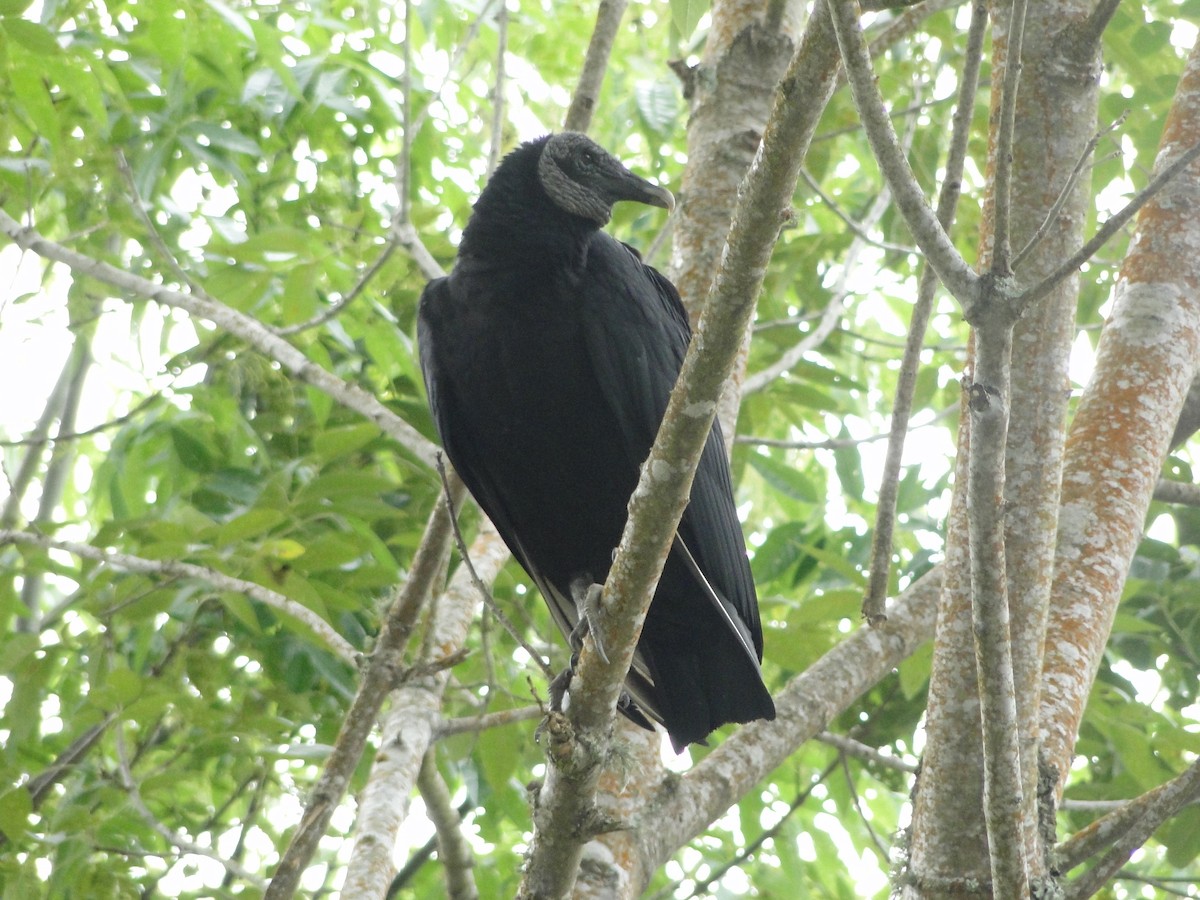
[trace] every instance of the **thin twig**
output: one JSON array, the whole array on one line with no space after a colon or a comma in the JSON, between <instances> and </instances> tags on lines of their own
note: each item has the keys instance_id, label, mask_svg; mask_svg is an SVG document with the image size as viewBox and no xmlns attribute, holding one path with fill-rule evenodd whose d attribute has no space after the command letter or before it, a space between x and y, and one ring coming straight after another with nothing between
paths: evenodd
<instances>
[{"instance_id":1,"label":"thin twig","mask_svg":"<svg viewBox=\"0 0 1200 900\"><path fill-rule=\"evenodd\" d=\"M534 705L469 716L465 716L444 720L436 726L434 740L464 733L476 733L500 727L541 718L545 715L544 707Z\"/></svg>"},{"instance_id":2,"label":"thin twig","mask_svg":"<svg viewBox=\"0 0 1200 900\"><path fill-rule=\"evenodd\" d=\"M991 271L997 277L1006 278L1012 275L1010 232L1011 190L1017 97L1019 87L1027 0L1013 0L1009 23L999 115L995 137L995 160L992 191L993 201L993 247Z\"/></svg>"},{"instance_id":3,"label":"thin twig","mask_svg":"<svg viewBox=\"0 0 1200 900\"><path fill-rule=\"evenodd\" d=\"M377 257L348 292L341 298L316 315L305 321L288 326L274 328L276 334L286 337L320 326L333 319L358 298L390 258L400 244L394 233Z\"/></svg>"},{"instance_id":4,"label":"thin twig","mask_svg":"<svg viewBox=\"0 0 1200 900\"><path fill-rule=\"evenodd\" d=\"M877 624L884 619L887 589L890 578L899 477L920 365L920 359L938 282L930 266L925 265L919 279L917 300L914 306L898 376L890 426L889 441L876 507L868 585L862 605L862 615L868 623ZM986 4L973 3L963 70L960 82L945 169L937 204L937 219L948 233L954 220L960 194L983 53L983 45L987 22Z\"/></svg>"},{"instance_id":5,"label":"thin twig","mask_svg":"<svg viewBox=\"0 0 1200 900\"><path fill-rule=\"evenodd\" d=\"M131 805L141 818L173 847L185 854L195 855L215 861L235 877L261 890L263 883L259 875L209 848L182 837L162 823L147 807L134 780L125 749L122 729L118 728L115 732L119 779Z\"/></svg>"},{"instance_id":6,"label":"thin twig","mask_svg":"<svg viewBox=\"0 0 1200 900\"><path fill-rule=\"evenodd\" d=\"M158 228L147 211L145 203L139 192L132 170L123 151L117 148L115 155L118 170L130 196L131 205L147 234L152 245L181 283L185 284L191 292L199 296L209 297L203 287L192 278L181 265L162 237Z\"/></svg>"},{"instance_id":7,"label":"thin twig","mask_svg":"<svg viewBox=\"0 0 1200 900\"><path fill-rule=\"evenodd\" d=\"M1172 163L1162 170L1118 212L1113 214L1079 250L1037 284L1021 292L1017 298L1018 312L1044 297L1062 281L1069 277L1093 256L1119 231L1124 227L1143 206L1200 156L1200 143L1197 143L1175 159Z\"/></svg>"},{"instance_id":8,"label":"thin twig","mask_svg":"<svg viewBox=\"0 0 1200 900\"><path fill-rule=\"evenodd\" d=\"M1014 272L1019 271L1021 264L1036 247L1048 232L1068 200L1081 174L1088 164L1089 160L1102 138L1123 125L1130 113L1126 109L1119 117L1106 127L1096 132L1085 146L1058 196L1036 231L1012 260L1011 267Z\"/></svg>"},{"instance_id":9,"label":"thin twig","mask_svg":"<svg viewBox=\"0 0 1200 900\"><path fill-rule=\"evenodd\" d=\"M852 756L877 765L915 775L918 771L918 766L894 756L883 753L876 749L844 735L835 734L828 731L823 731L816 735L816 740L834 747L847 756Z\"/></svg>"},{"instance_id":10,"label":"thin twig","mask_svg":"<svg viewBox=\"0 0 1200 900\"><path fill-rule=\"evenodd\" d=\"M435 446L410 424L363 389L340 378L317 364L255 319L229 306L207 298L178 291L137 276L47 239L32 228L24 226L0 209L0 231L19 247L68 266L76 275L91 277L115 287L127 298L140 297L184 310L194 317L211 321L220 329L241 339L278 363L295 377L327 394L344 407L358 412L372 421L417 459L432 468Z\"/></svg>"},{"instance_id":11,"label":"thin twig","mask_svg":"<svg viewBox=\"0 0 1200 900\"><path fill-rule=\"evenodd\" d=\"M709 897L711 888L732 869L745 863L768 841L778 836L791 816L803 806L817 786L822 784L843 762L845 755L839 754L812 782L799 792L776 823L762 832L726 863L712 870L708 876L696 882L687 898ZM654 893L649 900L665 900L674 896L684 882L678 881Z\"/></svg>"},{"instance_id":12,"label":"thin twig","mask_svg":"<svg viewBox=\"0 0 1200 900\"><path fill-rule=\"evenodd\" d=\"M778 377L800 362L809 351L821 346L829 335L835 331L842 318L850 293L848 285L861 255L868 244L879 245L864 235L882 218L890 205L890 193L885 183L859 224L860 230L845 253L841 274L834 288L834 295L827 304L816 326L804 335L802 339L783 353L778 359L745 379L741 390L743 397L764 389ZM910 138L915 131L909 131L905 136ZM802 170L801 177L808 178Z\"/></svg>"},{"instance_id":13,"label":"thin twig","mask_svg":"<svg viewBox=\"0 0 1200 900\"><path fill-rule=\"evenodd\" d=\"M887 440L890 436L890 432L882 432L862 438L843 438L812 441L772 438L750 435L738 435L734 442L760 446L787 449L814 450L831 450L852 449L862 445ZM940 410L932 419L919 425L910 425L910 432L935 425L958 411L958 405L953 405Z\"/></svg>"},{"instance_id":14,"label":"thin twig","mask_svg":"<svg viewBox=\"0 0 1200 900\"><path fill-rule=\"evenodd\" d=\"M869 838L874 845L879 856L884 859L888 858L890 854L888 849L879 837L871 823L870 818L864 812L859 795L854 783L854 779L846 756L842 754L839 758L852 804L863 826L866 830Z\"/></svg>"},{"instance_id":15,"label":"thin twig","mask_svg":"<svg viewBox=\"0 0 1200 900\"><path fill-rule=\"evenodd\" d=\"M493 7L505 0L487 0L470 24L465 35L452 53L443 78L435 89L429 102L407 122L413 133L419 132L429 114L430 108L436 103L441 103L441 95L452 82L466 80L458 70L471 45ZM403 49L407 49L411 42L407 37L413 32L406 26L406 35ZM406 22L410 24L409 12L406 8ZM408 0L406 7L414 6L412 0ZM405 72L409 71L409 65L405 63ZM411 94L411 90L406 88L406 93ZM411 89L411 81L407 87Z\"/></svg>"},{"instance_id":16,"label":"thin twig","mask_svg":"<svg viewBox=\"0 0 1200 900\"><path fill-rule=\"evenodd\" d=\"M423 845L411 853L405 863L392 879L386 894L386 900L392 900L407 885L420 869L433 855L437 848L438 839L436 833ZM469 796L455 808L459 816L463 817L469 812L473 805L473 800Z\"/></svg>"},{"instance_id":17,"label":"thin twig","mask_svg":"<svg viewBox=\"0 0 1200 900\"><path fill-rule=\"evenodd\" d=\"M163 398L162 392L156 392L145 397L124 414L95 426L84 430L50 435L40 429L36 429L33 436L11 440L0 440L0 447L30 446L35 447L50 443L58 444L88 437L125 424L150 405Z\"/></svg>"},{"instance_id":18,"label":"thin twig","mask_svg":"<svg viewBox=\"0 0 1200 900\"><path fill-rule=\"evenodd\" d=\"M819 183L806 169L802 169L800 174L801 178L805 183L836 216L843 221L854 235L867 244L887 251L907 254L914 254L920 252L916 247L897 244L873 237L869 232L869 226L856 220L847 213L830 195L825 192ZM882 194L886 195L886 189Z\"/></svg>"},{"instance_id":19,"label":"thin twig","mask_svg":"<svg viewBox=\"0 0 1200 900\"><path fill-rule=\"evenodd\" d=\"M912 234L943 283L954 297L966 307L979 291L979 278L958 252L927 203L922 190L902 150L880 93L853 3L831 2L830 7L837 39L856 105L874 155L892 191L893 196Z\"/></svg>"},{"instance_id":20,"label":"thin twig","mask_svg":"<svg viewBox=\"0 0 1200 900\"><path fill-rule=\"evenodd\" d=\"M506 77L505 60L507 49L508 25L507 5L502 2L496 18L498 47L496 57L496 69L492 92L492 111L491 130L486 171L490 178L500 161L504 142L503 128L505 112L504 93Z\"/></svg>"},{"instance_id":21,"label":"thin twig","mask_svg":"<svg viewBox=\"0 0 1200 900\"><path fill-rule=\"evenodd\" d=\"M186 577L206 582L216 589L245 595L297 620L310 630L344 661L353 666L358 661L358 652L327 622L312 611L287 597L259 584L234 577L208 567L172 560L153 560L76 542L54 540L39 534L10 530L0 530L0 546L9 543L20 543L36 546L46 550L58 550L134 573L169 578Z\"/></svg>"},{"instance_id":22,"label":"thin twig","mask_svg":"<svg viewBox=\"0 0 1200 900\"><path fill-rule=\"evenodd\" d=\"M413 142L419 126L414 121L412 110L413 80L412 73L412 33L415 17L413 10L415 0L404 0L404 39L402 43L401 109L402 123L401 145L397 164L396 183L398 207L397 223L410 224L411 216L411 163ZM446 73L448 78L453 67Z\"/></svg>"}]
</instances>

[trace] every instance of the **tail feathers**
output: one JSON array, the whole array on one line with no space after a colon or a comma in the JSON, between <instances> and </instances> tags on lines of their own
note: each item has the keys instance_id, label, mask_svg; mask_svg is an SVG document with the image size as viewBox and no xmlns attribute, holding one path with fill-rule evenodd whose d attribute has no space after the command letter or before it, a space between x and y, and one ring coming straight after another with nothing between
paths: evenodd
<instances>
[{"instance_id":1,"label":"tail feathers","mask_svg":"<svg viewBox=\"0 0 1200 900\"><path fill-rule=\"evenodd\" d=\"M657 648L643 643L641 649L654 680L654 703L656 716L666 728L676 752L681 752L688 743L700 743L715 729L729 722L744 723L759 719L774 720L776 713L773 701L763 682L758 664L743 651L733 635L728 635L728 646L718 647L713 646Z\"/></svg>"}]
</instances>

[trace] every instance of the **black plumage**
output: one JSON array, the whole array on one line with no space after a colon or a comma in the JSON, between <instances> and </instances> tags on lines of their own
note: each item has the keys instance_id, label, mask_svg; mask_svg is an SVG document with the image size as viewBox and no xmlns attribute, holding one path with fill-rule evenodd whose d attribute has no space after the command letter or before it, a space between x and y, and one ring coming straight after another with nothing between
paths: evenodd
<instances>
[{"instance_id":1,"label":"black plumage","mask_svg":"<svg viewBox=\"0 0 1200 900\"><path fill-rule=\"evenodd\" d=\"M437 428L446 452L468 488L543 594L560 629L569 634L579 621L578 584L604 583L627 516L627 503L653 442L690 338L686 315L674 286L628 247L603 232L615 201L631 200L671 209L671 193L635 176L587 137L563 132L524 144L502 161L475 205L452 274L429 283L421 298L418 325L421 363ZM648 615L626 686L636 706L622 708L631 719L647 726L643 712L664 725L678 750L725 723L775 717L773 702L761 679L762 636L756 599L719 430L715 426L702 455L690 498Z\"/></svg>"}]
</instances>

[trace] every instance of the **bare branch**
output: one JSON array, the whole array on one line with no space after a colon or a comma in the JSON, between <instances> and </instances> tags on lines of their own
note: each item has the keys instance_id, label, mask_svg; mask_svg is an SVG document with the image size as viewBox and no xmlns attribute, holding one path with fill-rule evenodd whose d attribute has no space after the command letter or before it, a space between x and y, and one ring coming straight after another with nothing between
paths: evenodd
<instances>
[{"instance_id":1,"label":"bare branch","mask_svg":"<svg viewBox=\"0 0 1200 900\"><path fill-rule=\"evenodd\" d=\"M463 733L476 733L495 728L542 718L545 714L544 708L536 705L491 712L475 716L465 716L441 721L436 728L434 738L436 740Z\"/></svg>"},{"instance_id":2,"label":"bare branch","mask_svg":"<svg viewBox=\"0 0 1200 900\"><path fill-rule=\"evenodd\" d=\"M1160 479L1154 489L1153 498L1163 502L1191 506L1200 506L1200 485L1196 484L1173 481L1165 479Z\"/></svg>"},{"instance_id":3,"label":"bare branch","mask_svg":"<svg viewBox=\"0 0 1200 900\"><path fill-rule=\"evenodd\" d=\"M87 429L79 431L59 432L51 436L42 427L36 427L32 433L24 438L12 440L0 440L0 447L30 446L35 447L50 443L58 444L81 439L124 425L149 406L162 398L161 392L155 392L143 398L124 414ZM0 520L0 524L10 525L14 523L6 515ZM55 418L55 409L48 406L51 412L50 419ZM8 507L6 502L5 510L7 514Z\"/></svg>"},{"instance_id":4,"label":"bare branch","mask_svg":"<svg viewBox=\"0 0 1200 900\"><path fill-rule=\"evenodd\" d=\"M890 432L882 432L862 438L842 438L811 441L770 438L751 435L738 435L736 443L785 449L825 449L829 450L850 449L866 444L887 440L890 436ZM930 421L910 427L911 432L934 425L958 411L957 405L941 409Z\"/></svg>"},{"instance_id":5,"label":"bare branch","mask_svg":"<svg viewBox=\"0 0 1200 900\"><path fill-rule=\"evenodd\" d=\"M393 852L400 827L406 817L421 761L432 744L450 673L444 670L422 677L410 678L390 695L389 708L382 721L380 745L365 786L358 799L354 847L346 867L342 896L366 899L384 897L394 869ZM458 568L445 592L438 597L430 613L425 636L424 655L449 654L465 645L478 609L477 594L464 566ZM490 583L510 556L491 523L484 524L471 547L471 557L478 562L480 578Z\"/></svg>"},{"instance_id":6,"label":"bare branch","mask_svg":"<svg viewBox=\"0 0 1200 900\"><path fill-rule=\"evenodd\" d=\"M160 232L147 211L145 203L138 190L133 172L123 151L118 148L115 153L118 170L129 194L131 205L136 215L141 222L150 241L177 279L188 287L189 291L196 295L211 299L201 285L194 281L181 265L162 237Z\"/></svg>"},{"instance_id":7,"label":"bare branch","mask_svg":"<svg viewBox=\"0 0 1200 900\"><path fill-rule=\"evenodd\" d=\"M1076 39L1085 41L1094 46L1099 44L1104 32L1120 4L1120 0L1099 0L1081 28L1076 30Z\"/></svg>"},{"instance_id":8,"label":"bare branch","mask_svg":"<svg viewBox=\"0 0 1200 900\"><path fill-rule=\"evenodd\" d=\"M448 505L444 497L435 506L411 565L408 577L390 607L356 695L347 713L320 778L314 787L302 818L264 894L264 900L287 900L293 896L300 879L344 794L388 693L400 680L405 649L419 613L448 557L452 531ZM465 490L458 481L451 492L460 498Z\"/></svg>"},{"instance_id":9,"label":"bare branch","mask_svg":"<svg viewBox=\"0 0 1200 900\"><path fill-rule=\"evenodd\" d=\"M613 45L627 4L627 0L600 0L596 24L589 43L579 81L574 92L564 123L565 130L587 132L595 109Z\"/></svg>"},{"instance_id":10,"label":"bare branch","mask_svg":"<svg viewBox=\"0 0 1200 900\"><path fill-rule=\"evenodd\" d=\"M747 844L734 858L712 870L708 876L696 882L687 898L711 896L711 888L732 869L744 863L760 850L766 842L778 836L792 815L805 804L815 788L826 781L830 774L843 763L844 757L840 755L829 764L801 792L800 790L776 823ZM655 893L649 900L666 900L677 896L677 890L683 882L676 882Z\"/></svg>"},{"instance_id":11,"label":"bare branch","mask_svg":"<svg viewBox=\"0 0 1200 900\"><path fill-rule=\"evenodd\" d=\"M501 3L496 19L498 45L496 57L496 70L492 90L492 117L486 170L489 176L493 173L500 161L503 149L503 127L505 116L504 91L506 78L505 65L505 57L507 52L508 16L506 4Z\"/></svg>"},{"instance_id":12,"label":"bare branch","mask_svg":"<svg viewBox=\"0 0 1200 900\"><path fill-rule=\"evenodd\" d=\"M872 214L868 214L862 222L855 220L829 195L824 191L818 181L806 170L801 169L801 178L805 183L837 217L843 221L854 235L866 244L889 251L907 254L914 254L918 252L916 247L897 244L872 237L868 232L878 220L883 213L873 214L874 210L880 206L878 199L872 206ZM882 205L885 210L891 198L884 189L879 196L884 200Z\"/></svg>"},{"instance_id":13,"label":"bare branch","mask_svg":"<svg viewBox=\"0 0 1200 900\"><path fill-rule=\"evenodd\" d=\"M1110 850L1098 863L1076 880L1067 884L1064 896L1066 900L1085 900L1098 892L1121 870L1135 850L1144 844L1158 827L1178 813L1182 807L1200 797L1200 761L1196 761L1178 777L1128 804L1131 809L1123 809L1093 824L1097 832L1112 833L1115 829L1111 830L1099 825L1112 816L1122 820L1123 829L1118 830ZM1130 820L1131 812L1138 813Z\"/></svg>"},{"instance_id":14,"label":"bare branch","mask_svg":"<svg viewBox=\"0 0 1200 900\"><path fill-rule=\"evenodd\" d=\"M992 190L993 206L993 245L990 271L999 278L1008 278L1012 273L1010 232L1011 188L1017 97L1020 78L1027 0L1013 0L1008 25L1007 40L1002 42L1005 49L1003 81L999 113L994 136L995 158ZM1002 886L996 885L997 892Z\"/></svg>"},{"instance_id":15,"label":"bare branch","mask_svg":"<svg viewBox=\"0 0 1200 900\"><path fill-rule=\"evenodd\" d=\"M219 590L243 594L295 619L309 629L343 660L351 665L357 665L358 653L331 625L311 610L285 596L256 583L230 576L211 568L173 560L153 560L75 542L54 540L35 533L0 529L0 545L11 543L29 544L47 550L58 550L131 572L166 578L190 578L206 582Z\"/></svg>"},{"instance_id":16,"label":"bare branch","mask_svg":"<svg viewBox=\"0 0 1200 900\"><path fill-rule=\"evenodd\" d=\"M426 753L419 772L417 783L428 814L436 829L439 858L447 881L447 896L452 900L475 900L480 896L473 877L474 855L461 830L462 816L452 803L449 790L436 766L434 750Z\"/></svg>"},{"instance_id":17,"label":"bare branch","mask_svg":"<svg viewBox=\"0 0 1200 900\"><path fill-rule=\"evenodd\" d=\"M830 334L834 332L841 321L849 293L844 287L855 265L857 257L864 243L856 238L847 252L838 289L834 296L830 298L817 324L795 344L782 353L780 357L745 379L741 395L746 396L765 389L779 377L803 360L805 355L823 344Z\"/></svg>"},{"instance_id":18,"label":"bare branch","mask_svg":"<svg viewBox=\"0 0 1200 900\"><path fill-rule=\"evenodd\" d=\"M1200 157L1200 143L1197 143L1173 160L1171 164L1164 168L1118 212L1113 214L1081 248L1067 260L1037 284L1023 291L1016 300L1021 309L1040 300L1093 256L1118 232L1128 224L1136 213L1171 181L1185 171L1190 164Z\"/></svg>"},{"instance_id":19,"label":"bare branch","mask_svg":"<svg viewBox=\"0 0 1200 900\"><path fill-rule=\"evenodd\" d=\"M890 428L889 443L881 479L873 534L869 581L863 603L863 616L868 623L876 623L885 615L884 607L890 575L900 471L924 342L937 285L932 269L925 264L919 280L917 301L914 306L898 377ZM955 111L943 182L939 191L937 218L943 229L949 232L957 208L980 72L987 21L986 4L974 3Z\"/></svg>"},{"instance_id":20,"label":"bare branch","mask_svg":"<svg viewBox=\"0 0 1200 900\"><path fill-rule=\"evenodd\" d=\"M793 680L775 697L778 716L774 722L755 722L736 731L683 777L670 776L647 797L645 820L659 823L657 828L639 832L638 848L645 872L652 873L688 841L708 828L711 822L792 754L798 745L822 732L827 724L884 675L932 636L943 570L936 568L907 589L889 610L888 621L878 628L860 628Z\"/></svg>"},{"instance_id":21,"label":"bare branch","mask_svg":"<svg viewBox=\"0 0 1200 900\"><path fill-rule=\"evenodd\" d=\"M979 279L958 253L949 237L926 202L924 195L903 153L880 94L856 12L855 3L830 0L838 43L856 104L875 157L912 234L947 289L964 307L969 305L979 290Z\"/></svg>"},{"instance_id":22,"label":"bare branch","mask_svg":"<svg viewBox=\"0 0 1200 900\"><path fill-rule=\"evenodd\" d=\"M450 511L450 517L455 544L464 566L483 602L513 639L539 667L548 680L553 680L555 674L547 662L524 638L493 598L487 586L476 572L458 524L456 511L446 468L439 451L436 466L443 485L444 495Z\"/></svg>"},{"instance_id":23,"label":"bare branch","mask_svg":"<svg viewBox=\"0 0 1200 900\"><path fill-rule=\"evenodd\" d=\"M284 337L305 331L322 325L334 318L358 298L390 258L400 244L394 232L381 252L361 276L349 292L316 315L303 322L274 329L275 333Z\"/></svg>"},{"instance_id":24,"label":"bare branch","mask_svg":"<svg viewBox=\"0 0 1200 900\"><path fill-rule=\"evenodd\" d=\"M893 756L883 753L876 749L847 736L835 734L828 731L823 731L815 736L816 740L836 748L844 754L858 758L873 764L915 775L918 771L918 766Z\"/></svg>"},{"instance_id":25,"label":"bare branch","mask_svg":"<svg viewBox=\"0 0 1200 900\"><path fill-rule=\"evenodd\" d=\"M274 360L300 380L326 393L343 406L358 412L372 421L422 463L432 468L435 448L431 442L366 391L339 378L310 360L299 350L276 335L255 319L219 302L175 290L123 271L109 264L48 240L31 228L24 227L0 209L0 231L17 245L47 259L62 263L78 275L91 277L118 288L123 294L151 300L185 311L197 318L210 320L224 331L236 336Z\"/></svg>"},{"instance_id":26,"label":"bare branch","mask_svg":"<svg viewBox=\"0 0 1200 900\"><path fill-rule=\"evenodd\" d=\"M1021 264L1037 246L1048 231L1069 199L1081 174L1088 165L1091 157L1101 139L1123 125L1129 114L1127 109L1108 126L1096 132L1088 142L1068 177L1054 203L1048 211L1041 224L1025 245L1012 260L1011 267L1014 272L1020 269Z\"/></svg>"}]
</instances>

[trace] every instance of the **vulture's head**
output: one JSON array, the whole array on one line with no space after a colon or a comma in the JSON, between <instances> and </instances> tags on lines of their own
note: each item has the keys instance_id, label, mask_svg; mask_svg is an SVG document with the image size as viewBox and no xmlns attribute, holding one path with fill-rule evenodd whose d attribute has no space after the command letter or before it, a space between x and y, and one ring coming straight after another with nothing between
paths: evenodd
<instances>
[{"instance_id":1,"label":"vulture's head","mask_svg":"<svg viewBox=\"0 0 1200 900\"><path fill-rule=\"evenodd\" d=\"M670 191L634 175L619 161L582 133L562 132L551 135L547 140L538 163L538 177L549 198L561 209L596 223L598 228L609 222L613 205L620 201L634 201L670 210L674 209L674 199Z\"/></svg>"}]
</instances>

